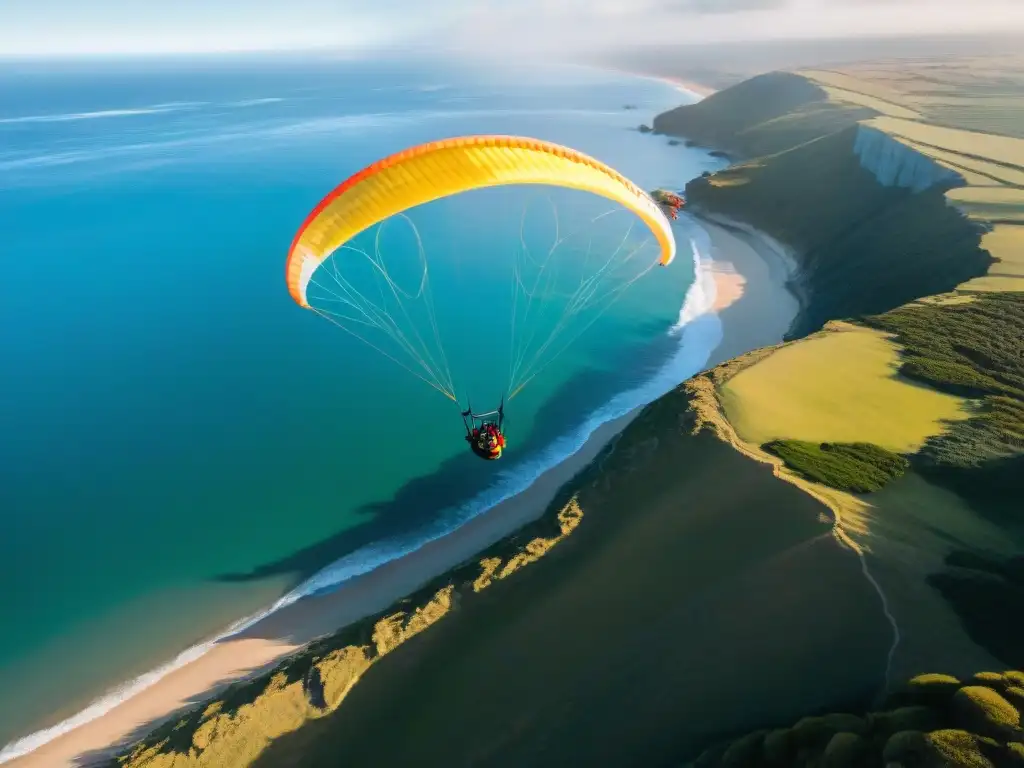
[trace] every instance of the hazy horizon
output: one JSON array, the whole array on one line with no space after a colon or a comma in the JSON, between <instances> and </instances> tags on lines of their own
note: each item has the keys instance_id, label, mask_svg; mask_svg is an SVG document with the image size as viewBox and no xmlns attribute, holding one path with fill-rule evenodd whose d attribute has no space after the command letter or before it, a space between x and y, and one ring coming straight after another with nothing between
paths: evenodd
<instances>
[{"instance_id":1,"label":"hazy horizon","mask_svg":"<svg viewBox=\"0 0 1024 768\"><path fill-rule=\"evenodd\" d=\"M783 40L872 39L914 36L1004 34L1024 30L1024 4L1003 0L978 0L970 4L945 0L629 0L561 0L557 8L543 0L521 0L513 7L497 0L436 0L428 6L404 0L377 0L372 8L344 0L294 0L285 7L267 0L179 1L171 5L142 4L128 0L102 0L86 5L73 0L6 0L0 11L0 58L58 58L105 55L203 54L237 52L329 50L338 55L356 56L396 50L423 53L511 56L597 56L646 47Z\"/></svg>"}]
</instances>

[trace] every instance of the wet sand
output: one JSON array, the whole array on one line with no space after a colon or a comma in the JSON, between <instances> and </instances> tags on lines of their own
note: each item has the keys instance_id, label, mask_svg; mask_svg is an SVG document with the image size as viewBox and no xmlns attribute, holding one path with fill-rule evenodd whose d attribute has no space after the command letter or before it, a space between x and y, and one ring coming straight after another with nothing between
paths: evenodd
<instances>
[{"instance_id":1,"label":"wet sand","mask_svg":"<svg viewBox=\"0 0 1024 768\"><path fill-rule=\"evenodd\" d=\"M207 698L225 685L266 668L311 640L379 611L541 515L557 493L639 414L640 409L600 427L578 452L544 474L525 491L491 509L454 532L349 583L333 593L302 600L267 617L244 632L222 642L200 658L168 674L152 686L93 720L9 763L13 766L38 766L83 765L82 754L98 759L120 744L139 737L173 712ZM723 323L723 339L707 365L713 365L742 353L780 340L797 310L796 302L785 286L788 267L768 244L760 244L756 237L741 237L715 224L706 223L714 251L703 265L713 273L716 287L715 310Z\"/></svg>"}]
</instances>

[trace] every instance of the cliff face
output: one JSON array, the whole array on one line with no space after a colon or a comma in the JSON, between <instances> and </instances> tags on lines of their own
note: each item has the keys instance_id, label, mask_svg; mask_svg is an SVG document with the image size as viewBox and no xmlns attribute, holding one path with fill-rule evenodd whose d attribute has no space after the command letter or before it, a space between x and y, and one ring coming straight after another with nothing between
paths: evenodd
<instances>
[{"instance_id":1,"label":"cliff face","mask_svg":"<svg viewBox=\"0 0 1024 768\"><path fill-rule=\"evenodd\" d=\"M792 330L794 338L816 331L830 320L885 312L922 297L950 291L963 282L986 273L993 258L979 246L983 228L947 204L944 192L963 183L959 175L880 131L854 120L858 110L834 111L821 101L802 102L796 110L750 126L750 122L772 112L731 101L701 113L700 134L721 136L740 125L732 139L721 139L726 146L756 149L770 136L772 151L686 185L686 196L693 209L722 214L749 223L794 248L807 303ZM743 102L767 103L778 90L779 79L766 77L747 82ZM698 126L692 111L687 120ZM720 119L717 131L710 122Z\"/></svg>"},{"instance_id":2,"label":"cliff face","mask_svg":"<svg viewBox=\"0 0 1024 768\"><path fill-rule=\"evenodd\" d=\"M858 125L853 150L859 159L862 167L872 173L877 181L884 186L907 188L917 193L938 185L956 186L964 182L962 177L954 171L945 167L878 129L867 125Z\"/></svg>"}]
</instances>

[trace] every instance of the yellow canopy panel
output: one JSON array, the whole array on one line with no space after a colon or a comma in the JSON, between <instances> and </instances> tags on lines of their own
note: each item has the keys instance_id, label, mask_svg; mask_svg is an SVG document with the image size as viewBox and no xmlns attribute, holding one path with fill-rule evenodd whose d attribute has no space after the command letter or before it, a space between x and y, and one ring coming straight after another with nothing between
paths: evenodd
<instances>
[{"instance_id":1,"label":"yellow canopy panel","mask_svg":"<svg viewBox=\"0 0 1024 768\"><path fill-rule=\"evenodd\" d=\"M337 248L375 224L412 207L472 189L510 184L543 184L578 189L596 194L618 203L638 215L652 231L661 247L661 264L666 265L674 259L676 247L669 221L648 194L610 167L575 150L549 142L523 137L493 135L448 138L409 148L370 165L338 186L310 213L293 240L286 264L286 280L291 297L301 306L309 308L306 296L307 286L317 266Z\"/></svg>"}]
</instances>

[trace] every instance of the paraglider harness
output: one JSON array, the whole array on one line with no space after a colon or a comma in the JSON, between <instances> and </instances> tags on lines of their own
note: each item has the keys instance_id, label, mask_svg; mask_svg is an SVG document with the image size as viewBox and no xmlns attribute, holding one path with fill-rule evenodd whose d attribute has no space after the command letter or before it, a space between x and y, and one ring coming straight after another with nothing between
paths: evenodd
<instances>
[{"instance_id":1,"label":"paraglider harness","mask_svg":"<svg viewBox=\"0 0 1024 768\"><path fill-rule=\"evenodd\" d=\"M502 430L504 417L503 407L504 403L503 397L501 403L496 410L479 414L473 414L471 407L461 413L466 431L465 438L470 445L472 452L480 458L488 460L495 460L501 457L505 444L505 437ZM496 416L496 420L489 418Z\"/></svg>"}]
</instances>

